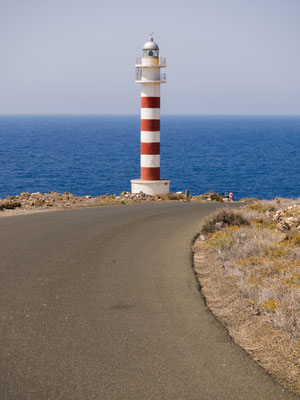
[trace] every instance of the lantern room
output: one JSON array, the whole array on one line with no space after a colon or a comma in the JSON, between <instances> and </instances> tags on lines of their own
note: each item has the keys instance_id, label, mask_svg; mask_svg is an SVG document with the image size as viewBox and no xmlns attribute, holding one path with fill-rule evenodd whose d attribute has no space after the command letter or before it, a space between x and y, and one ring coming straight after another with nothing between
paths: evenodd
<instances>
[{"instance_id":1,"label":"lantern room","mask_svg":"<svg viewBox=\"0 0 300 400\"><path fill-rule=\"evenodd\" d=\"M152 57L159 58L159 47L156 42L154 42L153 38L150 34L148 41L144 44L143 49L143 58L146 57Z\"/></svg>"}]
</instances>

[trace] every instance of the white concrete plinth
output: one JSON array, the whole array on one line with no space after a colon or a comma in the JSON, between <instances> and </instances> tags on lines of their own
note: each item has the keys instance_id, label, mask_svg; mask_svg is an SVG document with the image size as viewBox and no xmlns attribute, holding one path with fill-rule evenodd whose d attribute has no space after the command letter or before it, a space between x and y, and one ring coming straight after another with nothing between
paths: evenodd
<instances>
[{"instance_id":1,"label":"white concrete plinth","mask_svg":"<svg viewBox=\"0 0 300 400\"><path fill-rule=\"evenodd\" d=\"M149 195L161 194L165 194L169 193L170 189L170 180L148 180L134 179L132 180L131 181L131 192L134 193L138 193L142 192Z\"/></svg>"}]
</instances>

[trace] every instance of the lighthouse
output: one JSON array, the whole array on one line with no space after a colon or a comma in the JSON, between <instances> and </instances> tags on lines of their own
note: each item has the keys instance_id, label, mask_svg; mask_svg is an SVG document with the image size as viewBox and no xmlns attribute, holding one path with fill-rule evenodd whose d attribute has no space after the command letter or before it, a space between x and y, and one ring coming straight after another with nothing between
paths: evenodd
<instances>
[{"instance_id":1,"label":"lighthouse","mask_svg":"<svg viewBox=\"0 0 300 400\"><path fill-rule=\"evenodd\" d=\"M160 85L166 82L166 74L161 72L161 68L166 68L166 59L159 56L159 47L150 34L148 41L143 45L143 56L136 59L136 78L135 82L141 84L141 134L140 138L141 144L141 154L140 158L141 164L141 174L140 179L135 179L131 180L131 192L136 193L143 192L150 195L168 193L170 189L170 180L160 179Z\"/></svg>"}]
</instances>

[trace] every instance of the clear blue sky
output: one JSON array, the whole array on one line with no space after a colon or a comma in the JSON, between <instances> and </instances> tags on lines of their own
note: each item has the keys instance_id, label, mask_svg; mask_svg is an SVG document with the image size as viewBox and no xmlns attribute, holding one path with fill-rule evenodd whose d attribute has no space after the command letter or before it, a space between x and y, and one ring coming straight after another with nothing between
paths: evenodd
<instances>
[{"instance_id":1,"label":"clear blue sky","mask_svg":"<svg viewBox=\"0 0 300 400\"><path fill-rule=\"evenodd\" d=\"M182 113L205 114L287 114L300 115L300 0L175 0L171 1L101 0L0 0L0 113L139 113L139 85L134 85L134 71L135 57L141 55L141 49L150 32L154 32L154 37L161 49L161 56L167 56L167 84L162 86L162 111L169 114Z\"/></svg>"}]
</instances>

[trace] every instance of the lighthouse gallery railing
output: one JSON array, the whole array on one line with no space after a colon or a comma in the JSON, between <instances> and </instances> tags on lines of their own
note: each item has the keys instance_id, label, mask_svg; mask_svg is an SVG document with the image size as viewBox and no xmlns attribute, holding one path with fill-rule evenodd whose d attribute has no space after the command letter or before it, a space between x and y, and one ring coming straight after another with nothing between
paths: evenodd
<instances>
[{"instance_id":1,"label":"lighthouse gallery railing","mask_svg":"<svg viewBox=\"0 0 300 400\"><path fill-rule=\"evenodd\" d=\"M137 67L136 70L136 76L135 80L138 81L142 81L147 82L147 79L142 79L142 74L143 68L139 67ZM156 82L154 81L161 82L165 82L166 80L166 73L164 73L160 72L159 77L158 75L157 79L151 80L151 82Z\"/></svg>"}]
</instances>

